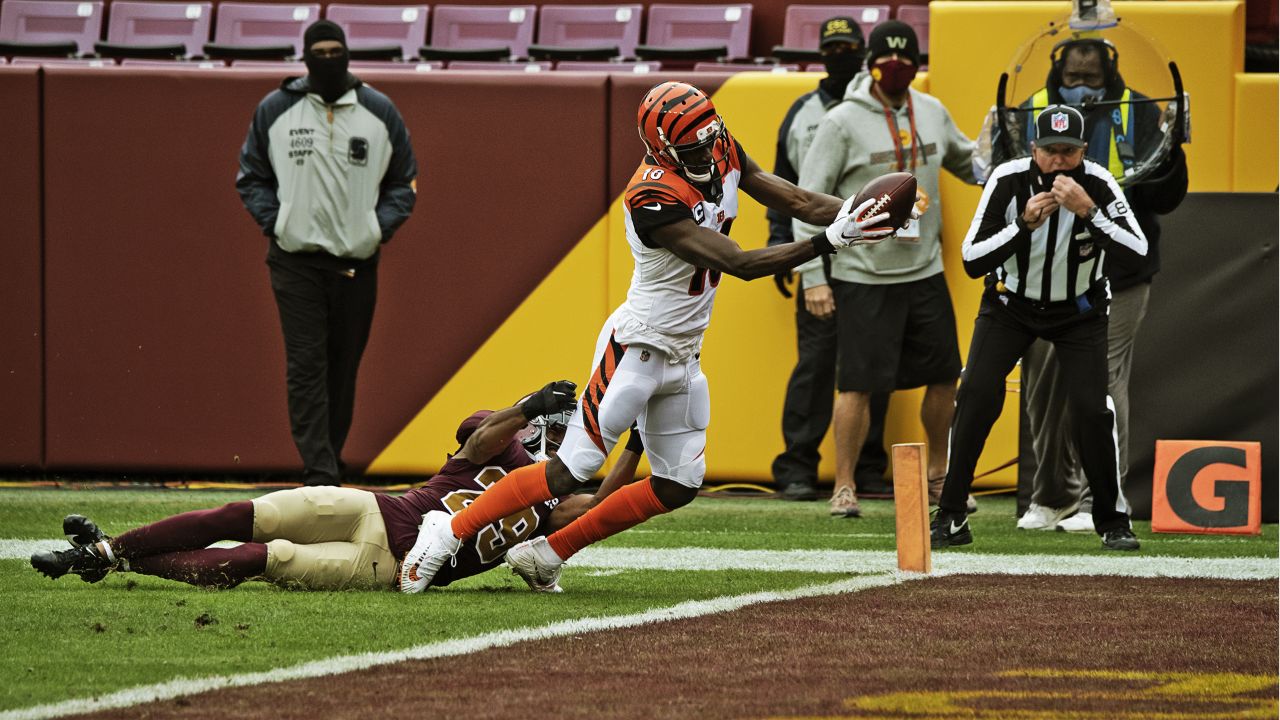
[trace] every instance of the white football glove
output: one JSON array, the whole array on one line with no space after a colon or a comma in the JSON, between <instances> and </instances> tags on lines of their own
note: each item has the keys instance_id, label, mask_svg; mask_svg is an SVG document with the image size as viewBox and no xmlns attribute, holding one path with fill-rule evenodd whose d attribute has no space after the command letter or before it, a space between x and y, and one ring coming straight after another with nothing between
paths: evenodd
<instances>
[{"instance_id":1,"label":"white football glove","mask_svg":"<svg viewBox=\"0 0 1280 720\"><path fill-rule=\"evenodd\" d=\"M855 245L866 245L878 243L895 233L894 229L885 227L875 227L889 219L889 213L881 213L864 219L860 221L856 219L877 202L875 198L868 199L855 209L850 210L855 198L851 197L844 202L835 220L825 231L826 237L835 249L839 249Z\"/></svg>"}]
</instances>

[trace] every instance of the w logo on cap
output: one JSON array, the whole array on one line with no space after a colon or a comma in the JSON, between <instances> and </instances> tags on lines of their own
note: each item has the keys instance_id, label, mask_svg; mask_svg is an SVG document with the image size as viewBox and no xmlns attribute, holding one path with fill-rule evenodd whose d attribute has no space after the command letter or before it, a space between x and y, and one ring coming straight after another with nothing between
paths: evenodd
<instances>
[{"instance_id":1,"label":"w logo on cap","mask_svg":"<svg viewBox=\"0 0 1280 720\"><path fill-rule=\"evenodd\" d=\"M886 42L889 48L896 49L906 49L908 42L907 37L896 36L898 37L890 37L886 38Z\"/></svg>"},{"instance_id":2,"label":"w logo on cap","mask_svg":"<svg viewBox=\"0 0 1280 720\"><path fill-rule=\"evenodd\" d=\"M1069 125L1069 116L1064 112L1056 112L1051 115L1051 127L1054 132L1062 132L1068 129Z\"/></svg>"}]
</instances>

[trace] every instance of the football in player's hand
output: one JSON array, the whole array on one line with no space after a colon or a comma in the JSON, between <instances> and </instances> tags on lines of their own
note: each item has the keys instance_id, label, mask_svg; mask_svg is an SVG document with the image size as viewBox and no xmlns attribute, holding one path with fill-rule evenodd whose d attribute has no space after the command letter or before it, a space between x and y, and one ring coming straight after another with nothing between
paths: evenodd
<instances>
[{"instance_id":1,"label":"football in player's hand","mask_svg":"<svg viewBox=\"0 0 1280 720\"><path fill-rule=\"evenodd\" d=\"M896 172L881 176L867 183L857 195L852 207L857 208L870 199L876 200L858 219L869 217L888 212L889 218L884 225L896 231L906 225L910 218L912 209L916 201L917 182L914 176L906 172ZM879 227L867 229L882 229Z\"/></svg>"}]
</instances>

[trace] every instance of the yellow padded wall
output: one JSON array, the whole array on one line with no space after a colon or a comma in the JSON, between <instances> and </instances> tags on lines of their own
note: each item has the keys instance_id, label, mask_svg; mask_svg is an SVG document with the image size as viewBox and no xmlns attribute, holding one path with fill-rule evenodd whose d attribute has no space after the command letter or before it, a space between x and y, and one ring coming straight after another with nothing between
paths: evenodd
<instances>
[{"instance_id":1,"label":"yellow padded wall","mask_svg":"<svg viewBox=\"0 0 1280 720\"><path fill-rule=\"evenodd\" d=\"M1277 163L1279 148L1277 128L1280 111L1278 96L1280 85L1280 74L1242 74L1236 75L1236 88L1234 122L1234 174L1233 189L1238 192L1274 192L1280 180Z\"/></svg>"}]
</instances>

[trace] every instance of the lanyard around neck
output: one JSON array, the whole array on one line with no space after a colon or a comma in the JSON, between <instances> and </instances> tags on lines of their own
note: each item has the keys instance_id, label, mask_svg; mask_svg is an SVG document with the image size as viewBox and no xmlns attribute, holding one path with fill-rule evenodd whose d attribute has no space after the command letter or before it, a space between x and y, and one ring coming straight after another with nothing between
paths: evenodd
<instances>
[{"instance_id":1,"label":"lanyard around neck","mask_svg":"<svg viewBox=\"0 0 1280 720\"><path fill-rule=\"evenodd\" d=\"M885 116L887 128L891 134L898 170L903 171L907 169L904 159L899 130L890 108L878 90L874 94L881 104ZM917 133L912 99L908 89L907 98L907 106L910 131L911 149L910 170L914 172L917 165Z\"/></svg>"}]
</instances>

